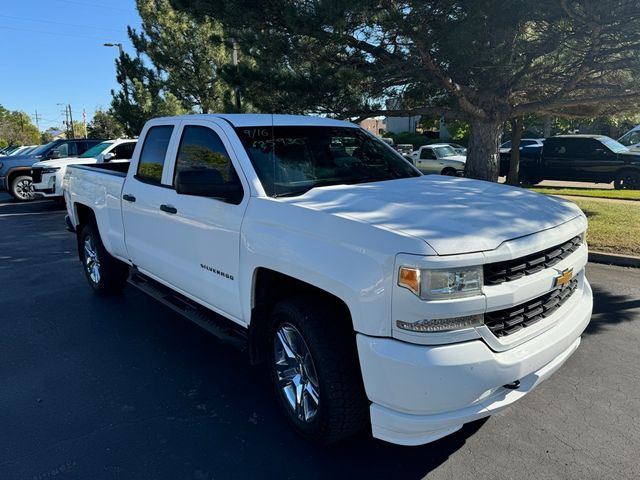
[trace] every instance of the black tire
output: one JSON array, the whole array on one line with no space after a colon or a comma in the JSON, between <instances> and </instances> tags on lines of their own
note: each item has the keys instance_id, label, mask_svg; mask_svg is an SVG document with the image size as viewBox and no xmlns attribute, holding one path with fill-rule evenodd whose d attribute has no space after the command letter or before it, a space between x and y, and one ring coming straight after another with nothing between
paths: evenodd
<instances>
[{"instance_id":1,"label":"black tire","mask_svg":"<svg viewBox=\"0 0 640 480\"><path fill-rule=\"evenodd\" d=\"M32 201L35 197L32 184L32 177L28 175L18 175L11 180L9 188L9 193L18 201L23 202Z\"/></svg>"},{"instance_id":2,"label":"black tire","mask_svg":"<svg viewBox=\"0 0 640 480\"><path fill-rule=\"evenodd\" d=\"M530 177L521 174L520 177L520 182L522 186L526 187L530 186L534 186L542 182L545 179L534 177Z\"/></svg>"},{"instance_id":3,"label":"black tire","mask_svg":"<svg viewBox=\"0 0 640 480\"><path fill-rule=\"evenodd\" d=\"M446 167L441 171L441 175L448 176L457 176L456 170L455 169L450 167Z\"/></svg>"},{"instance_id":4,"label":"black tire","mask_svg":"<svg viewBox=\"0 0 640 480\"><path fill-rule=\"evenodd\" d=\"M363 386L353 331L349 319L340 317L339 310L326 301L312 296L302 296L278 303L272 311L268 340L268 367L276 395L289 422L296 432L311 442L326 445L340 441L361 431L368 423L368 403ZM319 399L315 413L311 418L302 420L296 413L297 409L288 400L283 387L287 380L282 380L283 367L278 372L277 363L282 363L278 350L279 345L278 333L292 326L301 336L303 345L308 349L309 357L304 356L305 362L310 357L317 388L313 385L313 381L307 382L316 392ZM309 400L313 405L313 398L304 387L300 396ZM305 367L304 371L308 373L310 369ZM305 412L313 408L304 408ZM312 379L314 375L307 375Z\"/></svg>"},{"instance_id":5,"label":"black tire","mask_svg":"<svg viewBox=\"0 0 640 480\"><path fill-rule=\"evenodd\" d=\"M631 189L636 190L640 189L640 172L633 170L624 170L618 173L614 181L614 187L616 190L627 189Z\"/></svg>"},{"instance_id":6,"label":"black tire","mask_svg":"<svg viewBox=\"0 0 640 480\"><path fill-rule=\"evenodd\" d=\"M129 269L127 265L111 256L105 249L100 237L97 227L93 224L87 224L80 230L78 248L79 256L83 266L83 270L90 285L96 293L103 295L113 294L121 291L126 284Z\"/></svg>"}]
</instances>

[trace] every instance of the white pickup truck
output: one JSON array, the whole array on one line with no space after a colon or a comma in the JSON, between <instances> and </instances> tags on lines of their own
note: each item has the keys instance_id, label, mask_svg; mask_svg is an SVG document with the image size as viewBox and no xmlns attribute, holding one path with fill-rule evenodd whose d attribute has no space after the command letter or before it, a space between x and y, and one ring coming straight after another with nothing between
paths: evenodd
<instances>
[{"instance_id":1,"label":"white pickup truck","mask_svg":"<svg viewBox=\"0 0 640 480\"><path fill-rule=\"evenodd\" d=\"M428 443L458 430L463 424L493 414L520 399L559 368L577 348L592 311L592 292L584 274L587 256L585 215L571 202L497 184L454 177L424 176L389 146L352 124L323 118L271 115L217 115L159 118L146 123L130 163L69 167L64 181L69 227L77 232L79 256L90 285L100 294L121 290L128 281L213 333L246 349L252 362L266 362L280 403L291 425L307 439L327 444L351 435L370 423L374 437L398 444L413 445Z\"/></svg>"}]
</instances>

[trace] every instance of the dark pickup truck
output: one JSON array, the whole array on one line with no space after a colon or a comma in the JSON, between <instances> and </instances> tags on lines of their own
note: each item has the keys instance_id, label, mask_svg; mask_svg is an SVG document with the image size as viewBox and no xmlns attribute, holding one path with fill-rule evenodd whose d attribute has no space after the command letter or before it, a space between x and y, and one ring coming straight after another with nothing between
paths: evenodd
<instances>
[{"instance_id":1,"label":"dark pickup truck","mask_svg":"<svg viewBox=\"0 0 640 480\"><path fill-rule=\"evenodd\" d=\"M608 137L597 135L563 135L546 139L542 147L526 147L521 150L520 178L523 183L535 184L545 180L559 180L609 183L613 181L616 189L640 189L640 152L631 152L627 147ZM510 153L501 154L500 175L506 175L509 169Z\"/></svg>"}]
</instances>

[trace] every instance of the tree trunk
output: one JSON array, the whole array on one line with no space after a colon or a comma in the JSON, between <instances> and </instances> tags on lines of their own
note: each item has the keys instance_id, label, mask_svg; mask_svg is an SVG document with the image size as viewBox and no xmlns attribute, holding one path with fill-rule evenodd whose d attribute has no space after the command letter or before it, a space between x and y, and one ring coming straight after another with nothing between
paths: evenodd
<instances>
[{"instance_id":1,"label":"tree trunk","mask_svg":"<svg viewBox=\"0 0 640 480\"><path fill-rule=\"evenodd\" d=\"M507 183L510 185L519 185L520 155L520 147L524 124L522 117L513 117L511 121L512 130L511 147L509 170L507 177Z\"/></svg>"},{"instance_id":2,"label":"tree trunk","mask_svg":"<svg viewBox=\"0 0 640 480\"><path fill-rule=\"evenodd\" d=\"M498 180L499 168L499 147L502 129L502 121L498 119L486 120L473 119L470 123L470 134L467 152L467 157L465 171L465 176L471 178L495 182Z\"/></svg>"}]
</instances>

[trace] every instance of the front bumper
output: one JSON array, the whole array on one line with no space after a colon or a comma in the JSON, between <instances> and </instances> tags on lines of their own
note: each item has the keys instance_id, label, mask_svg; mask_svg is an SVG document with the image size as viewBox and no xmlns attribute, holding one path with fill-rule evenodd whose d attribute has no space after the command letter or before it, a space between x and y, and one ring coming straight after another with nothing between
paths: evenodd
<instances>
[{"instance_id":1,"label":"front bumper","mask_svg":"<svg viewBox=\"0 0 640 480\"><path fill-rule=\"evenodd\" d=\"M562 313L563 318L551 328L523 344L502 352L495 352L481 339L456 344L432 346L416 345L393 339L357 335L357 345L366 393L372 404L370 408L373 437L401 445L417 445L431 442L456 431L464 424L496 413L523 397L558 369L578 347L582 333L590 321L592 308L592 291L585 278L580 298ZM519 388L514 390L503 387L516 381L520 382Z\"/></svg>"},{"instance_id":2,"label":"front bumper","mask_svg":"<svg viewBox=\"0 0 640 480\"><path fill-rule=\"evenodd\" d=\"M58 197L62 197L62 192L56 188L57 179L55 174L50 175L44 174L42 178L41 182L33 184L34 192L35 196L41 198Z\"/></svg>"}]
</instances>

